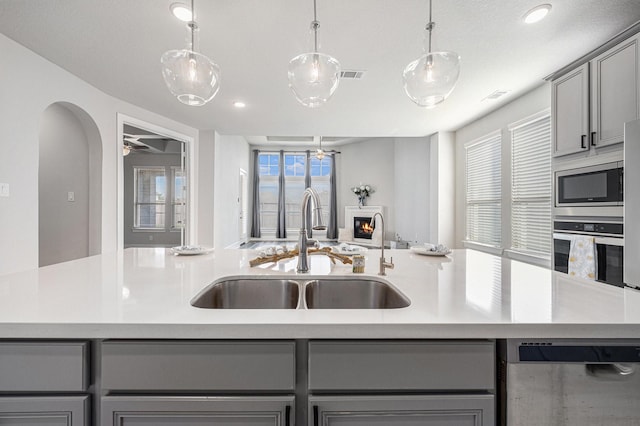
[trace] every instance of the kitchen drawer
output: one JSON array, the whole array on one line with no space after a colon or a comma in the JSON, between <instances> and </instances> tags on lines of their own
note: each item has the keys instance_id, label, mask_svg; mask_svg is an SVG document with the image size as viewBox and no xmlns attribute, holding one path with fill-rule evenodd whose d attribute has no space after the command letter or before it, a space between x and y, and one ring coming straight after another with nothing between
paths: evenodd
<instances>
[{"instance_id":1,"label":"kitchen drawer","mask_svg":"<svg viewBox=\"0 0 640 426\"><path fill-rule=\"evenodd\" d=\"M264 391L293 391L295 387L295 343L291 341L106 341L102 344L101 365L102 388L106 390L139 391L167 390L172 391L237 391L241 390Z\"/></svg>"},{"instance_id":2,"label":"kitchen drawer","mask_svg":"<svg viewBox=\"0 0 640 426\"><path fill-rule=\"evenodd\" d=\"M40 341L36 342L20 341L5 341L0 343L0 391L85 391L88 387L88 342Z\"/></svg>"},{"instance_id":3,"label":"kitchen drawer","mask_svg":"<svg viewBox=\"0 0 640 426\"><path fill-rule=\"evenodd\" d=\"M493 390L495 386L495 343L488 341L467 341L461 342L439 341L414 341L401 340L397 341L309 341L309 354L308 381L309 389L314 391L385 390L414 391L485 390Z\"/></svg>"},{"instance_id":4,"label":"kitchen drawer","mask_svg":"<svg viewBox=\"0 0 640 426\"><path fill-rule=\"evenodd\" d=\"M0 425L15 426L26 426L30 425L47 426L89 426L89 396L80 396L38 397L34 396L14 397L0 397Z\"/></svg>"}]
</instances>

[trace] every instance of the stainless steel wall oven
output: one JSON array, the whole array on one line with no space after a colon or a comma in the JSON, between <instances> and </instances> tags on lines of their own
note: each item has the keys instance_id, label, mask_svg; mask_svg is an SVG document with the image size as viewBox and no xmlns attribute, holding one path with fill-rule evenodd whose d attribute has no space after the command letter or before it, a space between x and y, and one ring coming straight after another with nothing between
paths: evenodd
<instances>
[{"instance_id":1,"label":"stainless steel wall oven","mask_svg":"<svg viewBox=\"0 0 640 426\"><path fill-rule=\"evenodd\" d=\"M572 238L576 235L594 236L596 253L595 259L596 273L596 281L617 286L623 287L623 258L624 250L623 227L622 222L554 221L553 246L553 262L554 270L561 272L568 273L569 254Z\"/></svg>"}]
</instances>

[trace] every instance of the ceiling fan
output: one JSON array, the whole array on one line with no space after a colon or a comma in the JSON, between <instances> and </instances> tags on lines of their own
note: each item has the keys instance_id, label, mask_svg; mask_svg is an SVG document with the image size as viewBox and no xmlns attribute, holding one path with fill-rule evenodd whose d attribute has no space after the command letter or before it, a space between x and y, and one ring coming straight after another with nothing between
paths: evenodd
<instances>
[{"instance_id":1,"label":"ceiling fan","mask_svg":"<svg viewBox=\"0 0 640 426\"><path fill-rule=\"evenodd\" d=\"M139 151L148 150L150 147L140 142L139 141L140 137L133 137L135 136L125 134L123 138L123 156L127 156L129 154L133 151Z\"/></svg>"}]
</instances>

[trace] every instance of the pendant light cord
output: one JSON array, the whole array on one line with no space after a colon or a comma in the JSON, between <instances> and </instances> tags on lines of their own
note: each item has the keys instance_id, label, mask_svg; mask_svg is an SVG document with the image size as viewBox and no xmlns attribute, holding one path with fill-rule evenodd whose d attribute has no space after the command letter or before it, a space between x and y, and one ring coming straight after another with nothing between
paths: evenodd
<instances>
[{"instance_id":1,"label":"pendant light cord","mask_svg":"<svg viewBox=\"0 0 640 426\"><path fill-rule=\"evenodd\" d=\"M429 21L427 24L425 29L428 30L428 53L431 53L432 49L432 36L431 38L433 28L435 27L435 22L432 21L432 0L429 0Z\"/></svg>"},{"instance_id":2,"label":"pendant light cord","mask_svg":"<svg viewBox=\"0 0 640 426\"><path fill-rule=\"evenodd\" d=\"M317 19L317 9L316 0L313 0L314 18L314 19L311 24L311 26L314 32L314 52L318 53L318 29L320 25Z\"/></svg>"},{"instance_id":3,"label":"pendant light cord","mask_svg":"<svg viewBox=\"0 0 640 426\"><path fill-rule=\"evenodd\" d=\"M194 42L195 37L194 35L196 23L195 21L194 0L191 0L191 8L192 18L190 23L189 26L191 30L191 51L195 52L195 40Z\"/></svg>"}]
</instances>

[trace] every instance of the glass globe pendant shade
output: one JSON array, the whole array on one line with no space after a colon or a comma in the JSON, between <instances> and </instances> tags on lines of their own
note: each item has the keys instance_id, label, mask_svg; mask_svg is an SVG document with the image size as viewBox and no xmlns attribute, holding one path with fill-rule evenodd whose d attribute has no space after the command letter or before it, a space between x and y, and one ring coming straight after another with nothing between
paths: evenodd
<instances>
[{"instance_id":1,"label":"glass globe pendant shade","mask_svg":"<svg viewBox=\"0 0 640 426\"><path fill-rule=\"evenodd\" d=\"M334 58L326 54L315 52L301 54L290 60L288 67L288 74L289 86L293 92L296 98L302 105L312 108L319 107L328 101L334 93L338 87L341 68L340 63Z\"/></svg>"},{"instance_id":2,"label":"glass globe pendant shade","mask_svg":"<svg viewBox=\"0 0 640 426\"><path fill-rule=\"evenodd\" d=\"M200 106L205 104L211 100L217 93L220 87L220 68L206 56L192 50L186 49L181 50L170 50L164 53L161 58L162 69L162 73L165 83L172 94L177 97L180 102L190 106Z\"/></svg>"},{"instance_id":3,"label":"glass globe pendant shade","mask_svg":"<svg viewBox=\"0 0 640 426\"><path fill-rule=\"evenodd\" d=\"M439 52L432 52L424 55L406 66L403 73L404 90L410 99L419 106L431 108L444 101L454 89L458 79L460 71L460 59L457 53L444 51Z\"/></svg>"}]
</instances>

